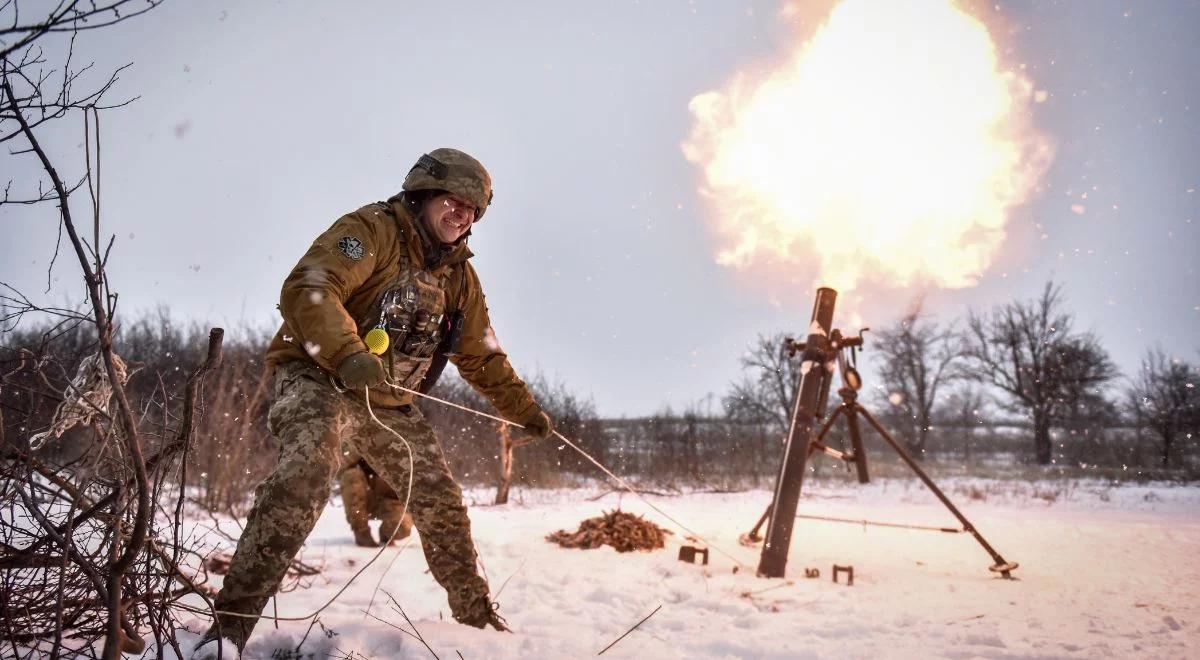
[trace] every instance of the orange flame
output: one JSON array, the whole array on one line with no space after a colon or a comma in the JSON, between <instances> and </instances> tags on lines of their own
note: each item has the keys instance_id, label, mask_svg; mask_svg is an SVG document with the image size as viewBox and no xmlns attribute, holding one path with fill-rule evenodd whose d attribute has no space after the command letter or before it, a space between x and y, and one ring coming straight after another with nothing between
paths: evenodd
<instances>
[{"instance_id":1,"label":"orange flame","mask_svg":"<svg viewBox=\"0 0 1200 660\"><path fill-rule=\"evenodd\" d=\"M756 263L782 265L812 275L817 283L847 291L868 282L890 287L929 283L956 289L975 284L1001 247L1010 210L1028 199L1051 159L1051 143L1033 130L1028 112L1034 96L1032 83L1020 74L1000 70L993 41L984 25L946 0L845 0L833 8L825 23L778 68L756 78L739 73L724 91L703 92L689 102L695 125L682 147L686 158L703 168L702 194L713 202L720 245L717 262L742 268Z\"/></svg>"}]
</instances>

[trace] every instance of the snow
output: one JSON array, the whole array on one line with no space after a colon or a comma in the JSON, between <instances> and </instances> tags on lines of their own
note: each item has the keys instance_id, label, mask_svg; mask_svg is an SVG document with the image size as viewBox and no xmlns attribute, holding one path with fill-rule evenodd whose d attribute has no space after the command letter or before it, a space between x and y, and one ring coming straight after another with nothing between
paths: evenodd
<instances>
[{"instance_id":1,"label":"snow","mask_svg":"<svg viewBox=\"0 0 1200 660\"><path fill-rule=\"evenodd\" d=\"M233 642L227 638L222 638L219 642L215 639L210 639L198 644L190 652L190 660L238 660L239 654ZM190 648L186 645L180 648Z\"/></svg>"},{"instance_id":2,"label":"snow","mask_svg":"<svg viewBox=\"0 0 1200 660\"><path fill-rule=\"evenodd\" d=\"M684 538L677 531L663 551L620 554L612 550L566 550L542 540L545 534L618 506L670 527L635 496L612 494L591 502L599 490L516 491L510 505L489 507L490 490L469 491L474 534L489 581L514 634L473 629L451 621L443 590L430 577L416 542L388 550L322 615L301 647L301 657L316 657L429 658L420 642L362 612L404 628L407 624L381 591L390 592L441 658L569 658L595 655L661 604L661 610L605 654L614 658L770 658L883 657L1008 658L1195 657L1200 651L1200 487L1163 484L1115 487L1099 482L1014 482L949 479L941 485L1004 558L1021 563L1014 580L1001 580L986 569L992 560L969 535L797 520L786 579L761 579L753 575L760 549L741 546L736 538L752 526L771 497L767 491L651 497L655 504L713 542L709 566L682 563L675 558ZM954 527L953 517L916 481L886 480L868 485L821 482L806 484L800 514ZM302 555L308 562L322 562L326 570L313 584L278 597L279 616L305 616L327 601L375 552L354 546L337 501L328 506ZM244 658L269 658L303 639L310 623L262 620ZM834 563L854 566L854 586L830 581ZM804 579L806 566L820 569L819 579ZM718 547L746 565L739 571Z\"/></svg>"}]
</instances>

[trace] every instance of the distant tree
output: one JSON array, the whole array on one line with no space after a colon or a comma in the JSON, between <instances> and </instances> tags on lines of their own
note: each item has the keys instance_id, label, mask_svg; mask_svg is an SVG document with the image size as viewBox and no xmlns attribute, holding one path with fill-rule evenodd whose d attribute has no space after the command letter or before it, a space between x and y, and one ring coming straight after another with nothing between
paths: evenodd
<instances>
[{"instance_id":1,"label":"distant tree","mask_svg":"<svg viewBox=\"0 0 1200 660\"><path fill-rule=\"evenodd\" d=\"M907 313L892 326L879 332L873 344L874 353L880 357L880 378L889 403L887 417L913 454L919 458L925 452L929 433L933 425L934 412L939 390L955 377L954 367L961 357L961 341L952 326L943 326L922 311L922 300L914 301Z\"/></svg>"},{"instance_id":2,"label":"distant tree","mask_svg":"<svg viewBox=\"0 0 1200 660\"><path fill-rule=\"evenodd\" d=\"M970 461L972 457L972 441L975 428L983 423L982 410L984 403L984 398L982 394L976 387L968 385L953 392L939 408L941 417L949 421L959 428L962 445L964 461Z\"/></svg>"},{"instance_id":3,"label":"distant tree","mask_svg":"<svg viewBox=\"0 0 1200 660\"><path fill-rule=\"evenodd\" d=\"M1048 281L1040 298L1030 301L1016 301L995 307L987 314L970 313L965 338L964 351L966 374L1005 393L1008 399L1001 402L1009 409L1028 417L1034 426L1034 455L1038 464L1050 464L1052 457L1051 428L1060 424L1072 408L1078 406L1085 397L1094 396L1101 386L1116 376L1117 372L1107 353L1092 334L1072 332L1073 315L1064 310L1060 287Z\"/></svg>"},{"instance_id":4,"label":"distant tree","mask_svg":"<svg viewBox=\"0 0 1200 660\"><path fill-rule=\"evenodd\" d=\"M1093 369L1098 362L1107 359L1103 349L1088 340L1073 339L1066 342L1051 355L1050 366L1060 384L1060 415L1057 423L1067 435L1080 439L1092 437L1097 439L1104 431L1121 422L1119 406L1109 398L1103 388L1091 380L1092 374L1087 371ZM1115 367L1108 365L1114 378L1116 374Z\"/></svg>"},{"instance_id":5,"label":"distant tree","mask_svg":"<svg viewBox=\"0 0 1200 660\"><path fill-rule=\"evenodd\" d=\"M1197 384L1200 379L1200 369L1179 359L1170 358L1158 347L1147 352L1142 360L1140 369L1126 393L1128 409L1135 421L1140 427L1153 431L1162 441L1162 467L1169 467L1180 436L1196 437L1200 432L1200 396L1197 392Z\"/></svg>"},{"instance_id":6,"label":"distant tree","mask_svg":"<svg viewBox=\"0 0 1200 660\"><path fill-rule=\"evenodd\" d=\"M786 335L780 332L768 335L760 334L741 359L743 370L747 372L743 379L731 385L730 391L723 399L723 404L730 418L739 421L765 423L780 429L788 428L799 385L800 371L800 356L790 356L785 346Z\"/></svg>"}]
</instances>

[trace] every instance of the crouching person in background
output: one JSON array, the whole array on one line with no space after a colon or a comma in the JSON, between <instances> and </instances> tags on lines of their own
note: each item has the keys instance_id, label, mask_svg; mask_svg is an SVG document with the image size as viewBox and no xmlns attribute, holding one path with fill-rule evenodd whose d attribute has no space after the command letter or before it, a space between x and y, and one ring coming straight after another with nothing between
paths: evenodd
<instances>
[{"instance_id":1,"label":"crouching person in background","mask_svg":"<svg viewBox=\"0 0 1200 660\"><path fill-rule=\"evenodd\" d=\"M405 510L402 494L398 493L352 450L348 449L344 451L343 463L338 479L346 519L352 531L356 545L367 547L392 544L410 535L413 524L411 515ZM373 538L369 522L372 518L380 520L378 544Z\"/></svg>"}]
</instances>

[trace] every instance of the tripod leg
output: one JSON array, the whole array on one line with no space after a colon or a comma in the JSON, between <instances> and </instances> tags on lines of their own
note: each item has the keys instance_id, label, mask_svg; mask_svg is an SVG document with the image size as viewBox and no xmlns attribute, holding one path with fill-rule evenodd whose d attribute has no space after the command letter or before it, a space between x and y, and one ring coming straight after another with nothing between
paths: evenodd
<instances>
[{"instance_id":1,"label":"tripod leg","mask_svg":"<svg viewBox=\"0 0 1200 660\"><path fill-rule=\"evenodd\" d=\"M879 423L862 405L856 405L856 409L880 435L900 456L904 461L960 522L966 531L970 532L984 549L990 554L995 563L990 569L1001 574L1006 578L1011 578L1011 571L1017 569L1018 563L1009 563L993 548L914 460L908 453Z\"/></svg>"},{"instance_id":2,"label":"tripod leg","mask_svg":"<svg viewBox=\"0 0 1200 660\"><path fill-rule=\"evenodd\" d=\"M847 424L851 438L851 442L854 454L856 470L859 483L865 484L870 482L867 460L867 457L863 443L857 416L857 407L850 407L846 414Z\"/></svg>"}]
</instances>

